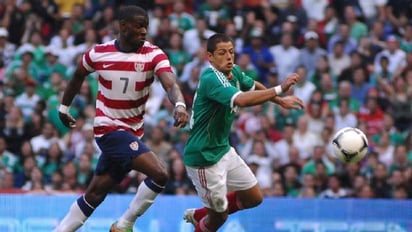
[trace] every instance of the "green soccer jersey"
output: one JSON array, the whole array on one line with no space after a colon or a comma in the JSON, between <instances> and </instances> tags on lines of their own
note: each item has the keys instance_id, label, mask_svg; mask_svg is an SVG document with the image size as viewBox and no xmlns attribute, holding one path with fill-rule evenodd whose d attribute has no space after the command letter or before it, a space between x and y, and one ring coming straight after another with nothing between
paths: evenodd
<instances>
[{"instance_id":1,"label":"green soccer jersey","mask_svg":"<svg viewBox=\"0 0 412 232\"><path fill-rule=\"evenodd\" d=\"M209 166L217 163L230 148L229 141L229 135L232 123L235 117L237 107L233 103L235 97L242 91L252 90L254 87L254 80L242 72L238 66L234 66L231 75L231 79L211 66L202 73L194 99L192 109L192 113L190 121L190 134L184 150L184 162L186 166L202 167Z\"/></svg>"}]
</instances>

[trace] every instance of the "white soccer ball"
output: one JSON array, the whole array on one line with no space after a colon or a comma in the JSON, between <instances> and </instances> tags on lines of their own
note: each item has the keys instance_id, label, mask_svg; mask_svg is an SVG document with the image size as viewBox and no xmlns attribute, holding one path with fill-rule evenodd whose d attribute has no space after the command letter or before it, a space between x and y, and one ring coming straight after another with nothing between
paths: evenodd
<instances>
[{"instance_id":1,"label":"white soccer ball","mask_svg":"<svg viewBox=\"0 0 412 232\"><path fill-rule=\"evenodd\" d=\"M368 149L368 141L366 135L360 130L356 128L350 127L345 127L336 132L333 138L332 143L334 152L336 157L341 161L345 163L354 163L359 161L363 159L367 153Z\"/></svg>"}]
</instances>

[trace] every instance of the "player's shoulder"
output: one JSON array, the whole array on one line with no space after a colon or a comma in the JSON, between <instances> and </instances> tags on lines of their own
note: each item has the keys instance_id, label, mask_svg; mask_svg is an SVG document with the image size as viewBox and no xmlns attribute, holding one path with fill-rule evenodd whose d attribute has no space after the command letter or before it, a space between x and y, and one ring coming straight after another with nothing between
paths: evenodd
<instances>
[{"instance_id":1,"label":"player's shoulder","mask_svg":"<svg viewBox=\"0 0 412 232\"><path fill-rule=\"evenodd\" d=\"M235 75L239 75L243 74L243 72L238 65L234 64L234 65L232 69L232 74Z\"/></svg>"},{"instance_id":2,"label":"player's shoulder","mask_svg":"<svg viewBox=\"0 0 412 232\"><path fill-rule=\"evenodd\" d=\"M112 50L115 46L115 40L111 40L106 42L96 44L91 48L94 49L95 51L99 51L110 50L108 49Z\"/></svg>"},{"instance_id":3,"label":"player's shoulder","mask_svg":"<svg viewBox=\"0 0 412 232\"><path fill-rule=\"evenodd\" d=\"M143 54L154 53L163 52L163 50L158 46L148 41L145 41L141 49L139 49L139 53L145 53Z\"/></svg>"}]
</instances>

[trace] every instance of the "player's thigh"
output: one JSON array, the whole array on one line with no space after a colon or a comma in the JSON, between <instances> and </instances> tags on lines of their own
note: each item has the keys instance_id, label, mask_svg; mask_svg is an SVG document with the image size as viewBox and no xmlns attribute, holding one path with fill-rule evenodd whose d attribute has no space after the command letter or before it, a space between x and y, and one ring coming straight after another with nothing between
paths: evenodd
<instances>
[{"instance_id":1,"label":"player's thigh","mask_svg":"<svg viewBox=\"0 0 412 232\"><path fill-rule=\"evenodd\" d=\"M194 167L186 166L187 171L188 175L191 179L202 202L205 207L213 210L217 212L224 212L227 208L228 203L226 196L227 192L226 183L226 170L217 163L217 164L207 167Z\"/></svg>"},{"instance_id":2,"label":"player's thigh","mask_svg":"<svg viewBox=\"0 0 412 232\"><path fill-rule=\"evenodd\" d=\"M242 191L250 189L254 187L258 182L255 176L249 167L245 162L236 152L232 147L226 155L226 157L229 166L227 176L227 183L228 191Z\"/></svg>"},{"instance_id":3,"label":"player's thigh","mask_svg":"<svg viewBox=\"0 0 412 232\"><path fill-rule=\"evenodd\" d=\"M162 176L167 175L167 170L164 163L156 154L151 151L147 152L139 155L133 158L132 161L131 168L144 174L149 177L154 178L158 176Z\"/></svg>"},{"instance_id":4,"label":"player's thigh","mask_svg":"<svg viewBox=\"0 0 412 232\"><path fill-rule=\"evenodd\" d=\"M140 171L149 176L155 175L152 170L164 170L164 166L159 160L141 140L131 133L126 131L120 130L122 131L114 131L95 139L102 152L97 165L95 172L97 176L103 175L109 173L112 178L119 182L133 169L139 171Z\"/></svg>"}]
</instances>

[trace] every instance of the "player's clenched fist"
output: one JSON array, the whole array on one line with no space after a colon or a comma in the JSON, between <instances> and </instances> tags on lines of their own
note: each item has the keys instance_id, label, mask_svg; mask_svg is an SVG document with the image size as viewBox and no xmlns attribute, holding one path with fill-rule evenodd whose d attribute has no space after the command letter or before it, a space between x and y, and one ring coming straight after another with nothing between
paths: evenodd
<instances>
[{"instance_id":1,"label":"player's clenched fist","mask_svg":"<svg viewBox=\"0 0 412 232\"><path fill-rule=\"evenodd\" d=\"M180 128L181 128L185 127L188 121L189 116L186 110L186 106L182 103L181 104L177 104L174 111L174 117L175 121L174 126Z\"/></svg>"},{"instance_id":2,"label":"player's clenched fist","mask_svg":"<svg viewBox=\"0 0 412 232\"><path fill-rule=\"evenodd\" d=\"M293 73L289 75L284 81L281 85L282 91L283 92L287 92L291 87L297 83L299 79L299 75L295 73Z\"/></svg>"},{"instance_id":3,"label":"player's clenched fist","mask_svg":"<svg viewBox=\"0 0 412 232\"><path fill-rule=\"evenodd\" d=\"M74 128L75 126L76 120L72 117L68 111L68 107L64 106L65 105L60 105L59 110L59 117L61 121L66 127L70 128Z\"/></svg>"}]
</instances>

